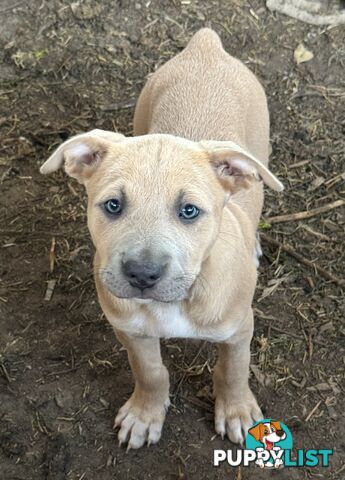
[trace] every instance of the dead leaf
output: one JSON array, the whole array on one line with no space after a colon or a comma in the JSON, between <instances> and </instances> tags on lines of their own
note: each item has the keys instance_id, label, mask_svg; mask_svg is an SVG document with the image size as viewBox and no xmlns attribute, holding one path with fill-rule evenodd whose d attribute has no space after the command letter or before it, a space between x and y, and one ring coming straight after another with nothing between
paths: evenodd
<instances>
[{"instance_id":1,"label":"dead leaf","mask_svg":"<svg viewBox=\"0 0 345 480\"><path fill-rule=\"evenodd\" d=\"M297 47L294 52L294 58L297 64L298 65L309 61L314 57L313 53L305 48L305 47L302 43L297 46Z\"/></svg>"}]
</instances>

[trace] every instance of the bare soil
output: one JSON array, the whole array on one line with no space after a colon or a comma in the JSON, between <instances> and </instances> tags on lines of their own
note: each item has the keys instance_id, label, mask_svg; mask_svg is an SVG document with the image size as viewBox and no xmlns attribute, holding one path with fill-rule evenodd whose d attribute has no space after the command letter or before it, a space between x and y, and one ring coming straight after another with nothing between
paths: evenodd
<instances>
[{"instance_id":1,"label":"bare soil","mask_svg":"<svg viewBox=\"0 0 345 480\"><path fill-rule=\"evenodd\" d=\"M345 27L314 27L268 11L263 0L183 1L96 0L83 2L34 0L22 1L0 1L0 191L0 478L4 480L117 479L242 479L276 477L290 479L345 478L344 345L344 206L304 219L269 224L267 218L316 208L344 198L345 68ZM243 60L261 80L267 92L271 116L272 169L283 181L287 189L281 195L267 192L262 228L266 236L255 303L256 325L252 348L253 372L249 381L265 414L283 421L292 429L296 448L334 448L330 468L302 468L271 472L244 468L212 467L214 448L234 448L229 441L214 437L211 389L211 373L215 359L214 347L206 343L168 340L162 342L163 358L171 373L171 405L160 444L128 453L117 444L116 433L111 429L115 413L132 391L132 379L126 357L98 306L92 276L92 248L86 225L86 200L83 188L60 172L45 178L37 171L54 147L73 134L94 128L113 129L131 135L134 104L148 74L181 50L193 33L202 26L212 26L220 35L228 52ZM315 58L298 66L294 60L294 50L302 42ZM51 300L44 300L48 280L57 280ZM287 244L301 256L298 260L283 248ZM332 274L335 280L324 277L317 266ZM310 268L303 260L312 261L316 268Z\"/></svg>"}]
</instances>

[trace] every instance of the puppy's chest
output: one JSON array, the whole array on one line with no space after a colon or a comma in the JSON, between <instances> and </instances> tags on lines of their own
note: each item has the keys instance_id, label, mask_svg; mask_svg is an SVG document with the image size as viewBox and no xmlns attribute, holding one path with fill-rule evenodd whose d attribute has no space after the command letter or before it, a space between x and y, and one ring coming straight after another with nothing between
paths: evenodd
<instances>
[{"instance_id":1,"label":"puppy's chest","mask_svg":"<svg viewBox=\"0 0 345 480\"><path fill-rule=\"evenodd\" d=\"M228 338L233 334L232 330L229 326L209 325L200 326L195 323L191 317L182 310L179 304L168 305L152 303L146 306L128 319L118 327L136 335L142 335L160 338L188 338L203 339L211 341L221 341Z\"/></svg>"}]
</instances>

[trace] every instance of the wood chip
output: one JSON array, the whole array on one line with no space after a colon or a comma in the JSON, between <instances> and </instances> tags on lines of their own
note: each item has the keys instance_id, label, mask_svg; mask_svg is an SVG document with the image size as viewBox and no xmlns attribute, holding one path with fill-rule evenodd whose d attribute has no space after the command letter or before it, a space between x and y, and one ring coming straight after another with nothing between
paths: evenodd
<instances>
[{"instance_id":1,"label":"wood chip","mask_svg":"<svg viewBox=\"0 0 345 480\"><path fill-rule=\"evenodd\" d=\"M45 294L44 300L46 301L50 301L52 297L57 281L56 279L52 279L47 281L47 288Z\"/></svg>"}]
</instances>

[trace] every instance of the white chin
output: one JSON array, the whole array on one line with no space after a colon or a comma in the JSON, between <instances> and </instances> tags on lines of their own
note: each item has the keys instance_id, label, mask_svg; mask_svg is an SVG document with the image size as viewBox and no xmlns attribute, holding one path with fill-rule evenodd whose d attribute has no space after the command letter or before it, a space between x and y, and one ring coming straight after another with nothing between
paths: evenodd
<instances>
[{"instance_id":1,"label":"white chin","mask_svg":"<svg viewBox=\"0 0 345 480\"><path fill-rule=\"evenodd\" d=\"M148 299L136 298L132 298L133 301L139 304L147 304L152 302L154 300L152 299Z\"/></svg>"}]
</instances>

